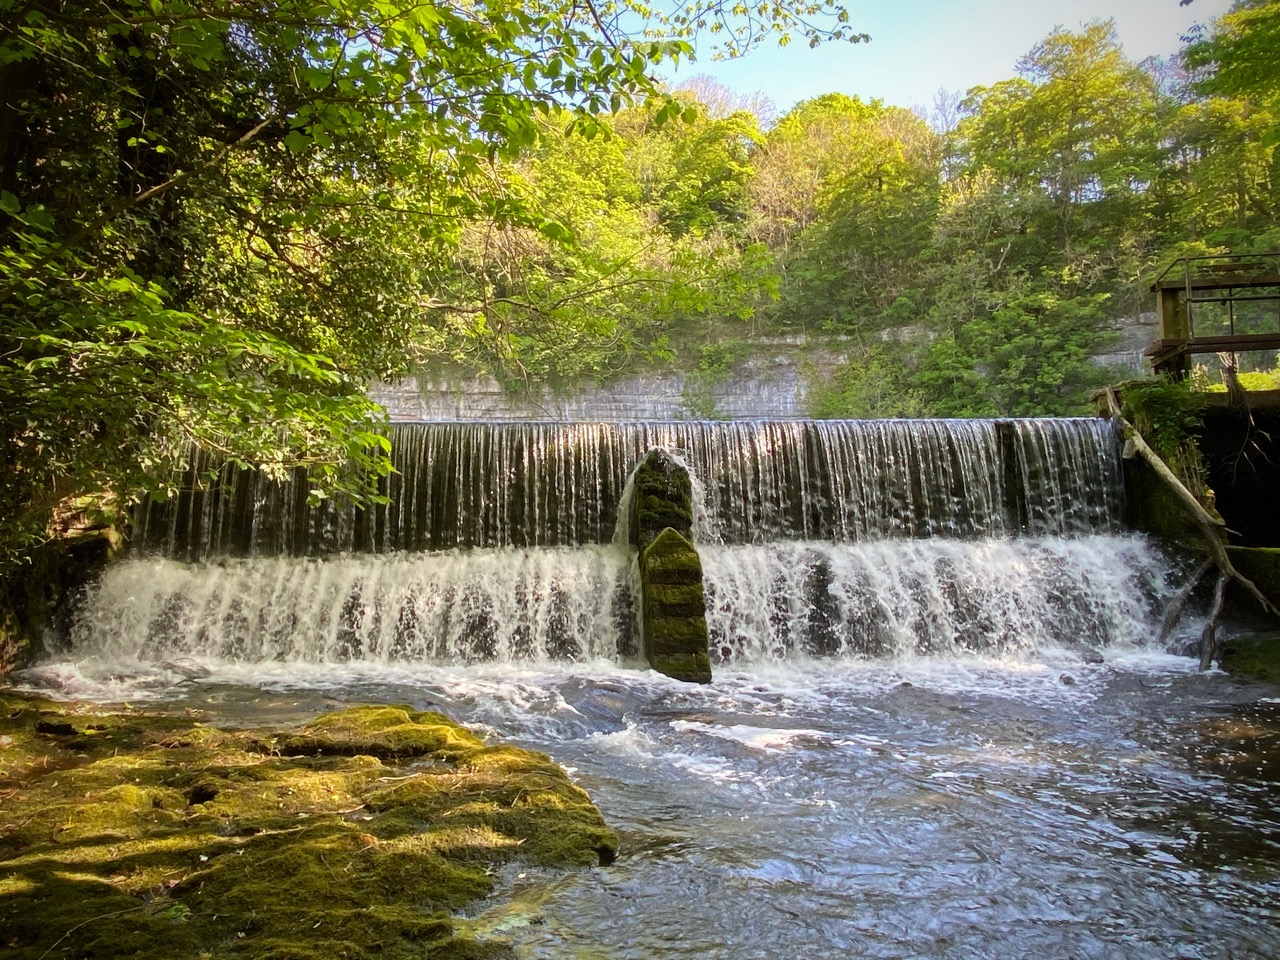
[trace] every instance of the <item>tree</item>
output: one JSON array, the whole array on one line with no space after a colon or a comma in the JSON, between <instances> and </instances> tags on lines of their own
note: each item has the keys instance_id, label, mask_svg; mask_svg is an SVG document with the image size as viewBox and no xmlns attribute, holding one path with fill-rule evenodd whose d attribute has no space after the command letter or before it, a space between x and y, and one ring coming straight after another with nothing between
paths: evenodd
<instances>
[{"instance_id":1,"label":"tree","mask_svg":"<svg viewBox=\"0 0 1280 960\"><path fill-rule=\"evenodd\" d=\"M724 48L737 54L769 35L851 39L843 11L826 2L775 6L763 20L742 20L717 2L691 4L629 36L619 29L640 7L559 2L432 3L226 0L73 0L45 3L0 0L0 445L0 559L10 562L23 539L38 538L51 502L105 486L126 496L163 486L194 444L278 474L298 464L312 467L316 493L369 491L369 481L389 469L376 411L362 396L366 381L405 369L435 291L469 221L496 221L568 240L564 227L492 176L493 165L537 140L538 118L565 109L578 129L592 131L600 114L654 96L656 120L674 120L687 108L660 90L650 72L661 63L691 54L689 38L711 20L730 26Z\"/></svg>"},{"instance_id":2,"label":"tree","mask_svg":"<svg viewBox=\"0 0 1280 960\"><path fill-rule=\"evenodd\" d=\"M1169 124L1169 138L1175 155L1170 185L1191 240L1202 240L1205 249L1261 252L1280 246L1280 152L1280 2L1237 2L1229 13L1217 20L1208 34L1195 37L1182 54L1194 94L1180 108Z\"/></svg>"},{"instance_id":3,"label":"tree","mask_svg":"<svg viewBox=\"0 0 1280 960\"><path fill-rule=\"evenodd\" d=\"M1088 24L1078 33L1056 30L1018 63L1019 77L970 91L965 105L969 115L959 126L962 150L969 171L988 170L1013 193L1035 192L1048 197L1048 222L1027 224L1061 252L1061 266L1080 271L1114 240L1117 226L1139 220L1158 164L1155 85L1151 75L1124 57L1111 20Z\"/></svg>"},{"instance_id":4,"label":"tree","mask_svg":"<svg viewBox=\"0 0 1280 960\"><path fill-rule=\"evenodd\" d=\"M1276 0L1237 0L1230 11L1218 20L1209 36L1197 37L1186 49L1185 56L1188 66L1207 72L1199 84L1201 92L1251 101L1260 107L1269 108L1274 121L1280 124L1280 2ZM1280 138L1280 130L1272 128L1271 141Z\"/></svg>"},{"instance_id":5,"label":"tree","mask_svg":"<svg viewBox=\"0 0 1280 960\"><path fill-rule=\"evenodd\" d=\"M447 285L452 303L437 305L449 317L439 345L453 342L452 359L489 370L511 381L546 380L562 385L584 376L603 379L634 363L671 360L671 341L703 329L703 321L750 316L755 294L770 283L763 251L737 243L747 144L756 131L747 113L713 121L683 92L679 102L694 109L692 120L659 126L648 106L599 117L597 134L590 137L566 124L567 114L553 113L545 120L535 146L496 172L533 205L555 210L557 221L575 236L567 248L530 228L489 222L465 230L456 270Z\"/></svg>"},{"instance_id":6,"label":"tree","mask_svg":"<svg viewBox=\"0 0 1280 960\"><path fill-rule=\"evenodd\" d=\"M918 318L919 263L931 243L941 190L941 140L918 115L900 108L886 108L873 102L873 110L853 131L837 166L832 169L818 193L815 220L799 235L785 260L786 276L778 312L830 331L859 332L913 324Z\"/></svg>"}]
</instances>

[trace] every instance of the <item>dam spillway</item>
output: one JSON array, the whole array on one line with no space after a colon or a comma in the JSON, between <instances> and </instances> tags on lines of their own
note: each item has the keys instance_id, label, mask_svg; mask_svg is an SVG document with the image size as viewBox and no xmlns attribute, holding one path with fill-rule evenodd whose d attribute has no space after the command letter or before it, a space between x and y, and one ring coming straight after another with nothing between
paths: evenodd
<instances>
[{"instance_id":1,"label":"dam spillway","mask_svg":"<svg viewBox=\"0 0 1280 960\"><path fill-rule=\"evenodd\" d=\"M940 536L953 538L1077 535L1118 530L1123 495L1117 442L1109 422L1094 419L1034 419L1026 420L804 421L601 423L439 423L394 425L391 435L395 473L384 482L387 503L364 509L306 502L310 485L303 474L279 483L257 473L225 467L213 485L198 481L212 466L198 458L176 498L143 505L136 514L134 544L141 551L192 561L231 556L322 556L352 552L383 553L481 547L560 547L611 542L628 476L648 450L674 451L692 474L699 509L695 536L702 543L758 544L780 540L856 541Z\"/></svg>"},{"instance_id":2,"label":"dam spillway","mask_svg":"<svg viewBox=\"0 0 1280 960\"><path fill-rule=\"evenodd\" d=\"M137 652L150 661L186 656L253 662L443 662L631 659L638 655L638 582L619 517L629 476L648 450L665 448L686 465L694 485L694 538L702 554L710 653L722 665L813 656L888 657L1025 650L1060 643L1136 643L1150 635L1157 608L1170 593L1168 561L1151 542L1121 533L1123 496L1117 439L1106 420L1046 420L423 424L395 426L386 503L363 510L307 504L305 476L274 484L256 473L223 469L219 482L138 510L132 559L116 566L87 594L70 634L73 648L115 655Z\"/></svg>"},{"instance_id":3,"label":"dam spillway","mask_svg":"<svg viewBox=\"0 0 1280 960\"><path fill-rule=\"evenodd\" d=\"M1252 752L1280 722L1258 690L1152 648L1163 606L1180 585L1179 568L1150 540L1123 530L1118 441L1100 421L931 422L923 424L563 426L436 425L408 430L432 458L399 443L390 503L363 514L305 508L305 486L280 490L249 474L145 512L129 559L114 564L82 600L65 650L24 679L60 695L147 702L252 724L356 700L438 709L514 743L551 753L587 788L628 842L616 864L553 880L521 871L475 922L515 942L522 956L552 960L589 945L605 956L829 956L1202 956L1219 948L1241 958L1275 956L1275 772ZM664 433L692 474L715 677L704 687L636 669L633 553L615 527L632 458ZM546 459L511 459L532 436L548 442ZM600 456L580 465L572 438L585 433ZM482 466L463 464L463 450L499 451ZM726 475L709 454L734 449Z\"/></svg>"}]
</instances>

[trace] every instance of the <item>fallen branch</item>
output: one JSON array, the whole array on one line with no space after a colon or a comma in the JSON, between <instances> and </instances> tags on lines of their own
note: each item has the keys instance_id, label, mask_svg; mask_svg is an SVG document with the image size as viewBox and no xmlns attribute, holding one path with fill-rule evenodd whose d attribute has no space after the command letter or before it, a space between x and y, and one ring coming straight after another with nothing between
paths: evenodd
<instances>
[{"instance_id":1,"label":"fallen branch","mask_svg":"<svg viewBox=\"0 0 1280 960\"><path fill-rule=\"evenodd\" d=\"M39 960L44 960L60 944L79 929L93 922L139 911L145 909L147 904L137 906L93 917L78 924L69 929L42 954Z\"/></svg>"},{"instance_id":2,"label":"fallen branch","mask_svg":"<svg viewBox=\"0 0 1280 960\"><path fill-rule=\"evenodd\" d=\"M1213 516L1148 444L1137 429L1123 417L1114 389L1109 387L1104 391L1111 416L1121 425L1126 448L1141 456L1184 506L1198 526L1210 557L1207 562L1217 567L1220 575L1215 592L1215 606L1202 638L1201 669L1207 669L1216 653L1216 632L1217 620L1221 613L1226 582L1233 579L1250 593L1270 615L1280 618L1280 610L1260 591L1258 587L1235 568L1226 549L1225 524L1221 519ZM1173 626L1167 613L1161 636L1166 636ZM1179 612L1187 597L1180 595L1175 601ZM1197 583L1207 570L1205 566L1192 581ZM1171 619L1176 623L1176 613Z\"/></svg>"},{"instance_id":3,"label":"fallen branch","mask_svg":"<svg viewBox=\"0 0 1280 960\"><path fill-rule=\"evenodd\" d=\"M1166 611L1156 644L1162 645L1168 640L1181 614L1182 610L1194 589L1213 565L1212 559L1206 559L1193 574L1179 593L1170 603Z\"/></svg>"},{"instance_id":4,"label":"fallen branch","mask_svg":"<svg viewBox=\"0 0 1280 960\"><path fill-rule=\"evenodd\" d=\"M1221 572L1216 584L1212 611L1202 633L1200 667L1201 671L1209 669L1217 652L1216 633L1217 621L1224 605L1225 591L1229 578L1225 572Z\"/></svg>"}]
</instances>

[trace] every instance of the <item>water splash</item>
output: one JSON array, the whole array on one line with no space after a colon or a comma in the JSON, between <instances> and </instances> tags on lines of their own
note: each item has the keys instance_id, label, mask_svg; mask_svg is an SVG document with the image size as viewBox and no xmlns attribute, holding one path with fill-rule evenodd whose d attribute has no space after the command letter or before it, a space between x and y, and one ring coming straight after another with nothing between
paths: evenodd
<instances>
[{"instance_id":1,"label":"water splash","mask_svg":"<svg viewBox=\"0 0 1280 960\"><path fill-rule=\"evenodd\" d=\"M629 556L601 546L575 549L475 551L381 557L344 557L320 561L291 558L267 558L192 565L169 560L135 559L112 565L80 604L70 638L73 651L111 657L137 654L146 660L168 661L185 656L237 661L392 662L583 660L624 655L634 647Z\"/></svg>"},{"instance_id":2,"label":"water splash","mask_svg":"<svg viewBox=\"0 0 1280 960\"><path fill-rule=\"evenodd\" d=\"M1114 645L1148 646L1155 639L1158 614L1176 588L1170 581L1170 563L1150 541L1140 537L1096 536L1071 539L1051 538L962 541L941 539L870 542L860 544L780 543L762 547L704 547L702 554L712 648L722 662L786 659L806 655L902 658L1043 649L1063 645L1098 647Z\"/></svg>"},{"instance_id":3,"label":"water splash","mask_svg":"<svg viewBox=\"0 0 1280 960\"><path fill-rule=\"evenodd\" d=\"M115 564L89 592L78 610L71 640L76 653L164 661L187 656L239 661L438 663L442 662L624 660L636 654L633 556L612 546L526 550L507 549L329 559L265 558L196 565L142 558ZM1095 536L964 541L941 539L839 544L808 542L706 547L703 558L712 646L722 661L749 662L814 656L891 658L1032 650L1067 644L1144 646L1154 639L1159 608L1171 593L1168 562L1150 542L1139 537Z\"/></svg>"}]
</instances>

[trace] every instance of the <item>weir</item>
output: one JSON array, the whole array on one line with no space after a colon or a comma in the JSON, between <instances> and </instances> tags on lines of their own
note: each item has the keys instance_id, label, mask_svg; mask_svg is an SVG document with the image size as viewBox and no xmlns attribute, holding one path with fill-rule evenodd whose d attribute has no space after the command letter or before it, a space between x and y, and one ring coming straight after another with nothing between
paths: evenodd
<instances>
[{"instance_id":1,"label":"weir","mask_svg":"<svg viewBox=\"0 0 1280 960\"><path fill-rule=\"evenodd\" d=\"M1155 610L1170 593L1167 561L1149 541L1120 533L1123 496L1117 441L1107 420L1067 420L568 424L538 423L400 425L392 432L396 474L385 487L389 503L365 511L307 506L305 477L274 485L256 474L224 469L220 483L139 510L132 558L111 568L83 600L70 635L74 650L157 660L191 656L240 661L424 662L654 659L655 618L667 618L658 634L691 637L719 664L814 656L891 657L1034 649L1042 645L1136 643L1152 635ZM692 480L691 522L677 534L701 553L701 583L675 584L665 571L647 576L619 512L635 465L651 449L667 450ZM658 602L641 588L658 582Z\"/></svg>"},{"instance_id":2,"label":"weir","mask_svg":"<svg viewBox=\"0 0 1280 960\"><path fill-rule=\"evenodd\" d=\"M673 451L691 472L698 504L694 535L700 543L748 544L787 540L855 541L909 537L1061 536L1117 530L1123 496L1116 438L1108 421L1096 419L1032 419L1028 420L810 421L599 423L435 423L394 425L391 436L395 474L384 483L389 503L364 510L306 503L310 485L303 474L281 484L256 473L227 467L207 490L196 480L212 469L207 459L194 463L179 497L144 505L136 515L133 543L141 551L191 561L233 556L328 556L336 553L418 551L466 547L545 547L611 543L617 526L620 498L636 465L651 448Z\"/></svg>"}]
</instances>

